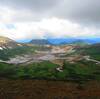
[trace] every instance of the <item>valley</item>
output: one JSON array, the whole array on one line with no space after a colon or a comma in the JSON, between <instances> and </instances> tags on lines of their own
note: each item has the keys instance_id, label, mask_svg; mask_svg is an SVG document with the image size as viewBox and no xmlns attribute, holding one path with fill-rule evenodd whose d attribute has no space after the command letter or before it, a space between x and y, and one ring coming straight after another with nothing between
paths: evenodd
<instances>
[{"instance_id":1,"label":"valley","mask_svg":"<svg viewBox=\"0 0 100 99\"><path fill-rule=\"evenodd\" d=\"M58 45L50 44L42 42L44 44L38 44L27 43L29 44L22 43L18 43L14 41L7 38L2 38L4 39L8 39L0 42L0 97L1 99L5 99L9 97L9 99L28 99L26 98L33 99L34 96L38 99L42 99L41 96L42 96L46 99L75 99L89 99L94 98L99 99L100 97L99 89L100 89L99 83L100 81L100 44L83 44L77 42L73 42L76 44L66 44ZM38 41L36 40L35 39L35 43ZM67 95L66 97L66 93L67 91Z\"/></svg>"},{"instance_id":2,"label":"valley","mask_svg":"<svg viewBox=\"0 0 100 99\"><path fill-rule=\"evenodd\" d=\"M87 45L89 44L85 45L82 44L82 46L80 45L73 44L55 45L51 45L45 44L41 45L27 44L18 43L12 40L7 39L9 38L3 38L5 39L9 40L8 41L0 43L2 45L0 45L3 49L0 50L0 73L0 77L3 78L8 78L17 79L15 78L25 79L23 78L31 79L35 78L40 79L65 80L81 81L92 80L94 79L99 80L99 71L100 62L98 58L100 53L99 48L100 50L100 46L99 44ZM11 43L13 44L15 45L11 45ZM9 43L10 40L10 45ZM91 51L92 48L92 53ZM4 47L5 45L5 49ZM11 47L8 47L9 46Z\"/></svg>"}]
</instances>

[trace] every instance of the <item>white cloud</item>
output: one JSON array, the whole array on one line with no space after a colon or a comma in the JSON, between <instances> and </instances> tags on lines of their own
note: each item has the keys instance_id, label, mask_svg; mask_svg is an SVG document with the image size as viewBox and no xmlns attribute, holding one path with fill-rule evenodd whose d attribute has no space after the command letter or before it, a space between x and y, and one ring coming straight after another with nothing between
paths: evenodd
<instances>
[{"instance_id":1,"label":"white cloud","mask_svg":"<svg viewBox=\"0 0 100 99\"><path fill-rule=\"evenodd\" d=\"M91 28L87 27L84 27L76 23L74 23L70 21L62 19L60 19L55 17L53 18L43 19L40 21L25 22L21 22L9 23L11 24L7 23L3 23L5 22L0 23L0 35L5 36L6 36L15 40L23 39L40 38L57 38L74 37L85 37L100 36L100 30L92 27Z\"/></svg>"},{"instance_id":2,"label":"white cloud","mask_svg":"<svg viewBox=\"0 0 100 99\"><path fill-rule=\"evenodd\" d=\"M12 18L14 14L15 14L13 10L11 10L6 7L0 7L0 22L4 23L8 23L12 21Z\"/></svg>"}]
</instances>

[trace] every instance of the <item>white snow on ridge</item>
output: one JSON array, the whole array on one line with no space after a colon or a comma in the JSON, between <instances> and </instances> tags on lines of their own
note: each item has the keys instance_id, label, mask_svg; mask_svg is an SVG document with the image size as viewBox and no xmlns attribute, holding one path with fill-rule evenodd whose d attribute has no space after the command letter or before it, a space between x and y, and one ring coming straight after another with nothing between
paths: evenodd
<instances>
[{"instance_id":1,"label":"white snow on ridge","mask_svg":"<svg viewBox=\"0 0 100 99\"><path fill-rule=\"evenodd\" d=\"M0 46L0 50L3 50L2 46L1 48Z\"/></svg>"}]
</instances>

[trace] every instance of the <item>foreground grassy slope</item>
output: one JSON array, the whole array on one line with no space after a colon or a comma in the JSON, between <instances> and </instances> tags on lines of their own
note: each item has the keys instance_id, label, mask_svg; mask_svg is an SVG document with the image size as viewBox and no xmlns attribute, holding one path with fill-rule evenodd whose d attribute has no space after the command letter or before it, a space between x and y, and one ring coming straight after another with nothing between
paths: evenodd
<instances>
[{"instance_id":1,"label":"foreground grassy slope","mask_svg":"<svg viewBox=\"0 0 100 99\"><path fill-rule=\"evenodd\" d=\"M35 79L33 78L40 79L47 79L64 80L73 80L78 81L93 80L93 79L100 80L100 66L95 64L95 63L88 62L84 61L80 61L76 63L72 64L65 62L64 65L64 70L63 72L59 72L55 69L58 67L59 67L59 66L50 62L46 61L43 62L30 64L31 65L14 65L10 64L0 63L0 78L7 78L18 79L16 78L25 79Z\"/></svg>"}]
</instances>

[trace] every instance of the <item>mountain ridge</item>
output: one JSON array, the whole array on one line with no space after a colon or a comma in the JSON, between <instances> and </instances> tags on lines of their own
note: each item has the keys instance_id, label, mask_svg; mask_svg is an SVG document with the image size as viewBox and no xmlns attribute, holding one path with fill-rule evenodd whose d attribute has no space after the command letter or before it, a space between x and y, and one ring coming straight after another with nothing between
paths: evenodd
<instances>
[{"instance_id":1,"label":"mountain ridge","mask_svg":"<svg viewBox=\"0 0 100 99\"><path fill-rule=\"evenodd\" d=\"M37 45L58 45L73 44L95 44L100 43L100 38L53 38L49 39L33 39L30 41L26 43ZM15 47L21 44L7 37L0 36L0 48L1 46L5 46L9 45Z\"/></svg>"},{"instance_id":2,"label":"mountain ridge","mask_svg":"<svg viewBox=\"0 0 100 99\"><path fill-rule=\"evenodd\" d=\"M56 39L35 39L31 40L30 44L31 43L32 44L45 45L45 44L52 45L57 45L70 44L80 44L78 43L82 44L80 43L85 44L91 44L100 43L100 38L96 39L97 38L63 38L65 39L61 38L56 38L58 39L54 38Z\"/></svg>"},{"instance_id":3,"label":"mountain ridge","mask_svg":"<svg viewBox=\"0 0 100 99\"><path fill-rule=\"evenodd\" d=\"M10 49L20 46L20 44L13 40L7 37L0 36L0 50L6 49Z\"/></svg>"}]
</instances>

